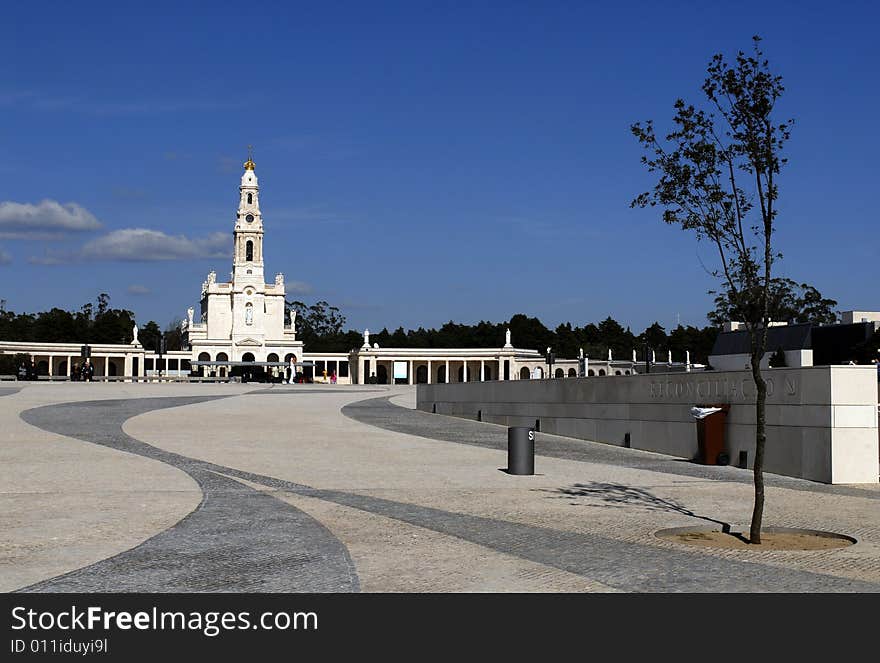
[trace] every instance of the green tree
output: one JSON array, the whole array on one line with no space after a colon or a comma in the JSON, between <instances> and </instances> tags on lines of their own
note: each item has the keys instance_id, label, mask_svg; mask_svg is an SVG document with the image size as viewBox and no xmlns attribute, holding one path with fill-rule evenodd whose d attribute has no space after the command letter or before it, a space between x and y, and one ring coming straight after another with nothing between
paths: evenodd
<instances>
[{"instance_id":1,"label":"green tree","mask_svg":"<svg viewBox=\"0 0 880 663\"><path fill-rule=\"evenodd\" d=\"M138 338L141 344L145 349L155 351L158 347L158 339L161 337L162 333L160 328L156 322L151 320L146 323L143 327L139 328Z\"/></svg>"},{"instance_id":2,"label":"green tree","mask_svg":"<svg viewBox=\"0 0 880 663\"><path fill-rule=\"evenodd\" d=\"M792 121L776 122L772 112L784 89L781 77L772 73L760 49L760 38L755 36L752 55L739 52L731 65L719 54L712 57L702 89L710 110L701 109L680 99L675 102L674 127L663 142L657 138L651 121L632 125L632 133L647 151L641 162L659 178L653 190L639 195L631 205L644 208L660 205L664 221L695 233L698 239L709 240L720 262L715 274L720 277L733 310L741 313L750 337L751 370L756 389L756 446L754 466L755 499L749 538L753 544L760 544L764 502L763 464L766 439L766 384L760 365L766 349L773 264L780 256L774 251L773 238L777 215L778 177L786 160L780 155L790 135Z\"/></svg>"},{"instance_id":3,"label":"green tree","mask_svg":"<svg viewBox=\"0 0 880 663\"><path fill-rule=\"evenodd\" d=\"M543 353L548 346L552 348L556 340L555 335L537 317L529 317L523 314L517 314L512 316L508 324L511 331L513 344L517 347L536 349ZM500 347L503 343L503 337L496 342Z\"/></svg>"},{"instance_id":4,"label":"green tree","mask_svg":"<svg viewBox=\"0 0 880 663\"><path fill-rule=\"evenodd\" d=\"M661 353L669 347L669 340L664 327L655 321L652 325L645 329L639 338L639 345L647 344L649 348Z\"/></svg>"},{"instance_id":5,"label":"green tree","mask_svg":"<svg viewBox=\"0 0 880 663\"><path fill-rule=\"evenodd\" d=\"M784 352L780 346L771 356L768 363L769 367L774 368L785 367L787 364Z\"/></svg>"},{"instance_id":6,"label":"green tree","mask_svg":"<svg viewBox=\"0 0 880 663\"><path fill-rule=\"evenodd\" d=\"M838 315L835 309L837 301L823 297L816 288L805 283L799 284L789 278L772 278L768 296L769 320L796 323L832 324L838 321ZM715 293L715 310L708 313L707 317L712 324L719 326L728 321L742 321L750 312L741 310L734 304L730 292Z\"/></svg>"},{"instance_id":7,"label":"green tree","mask_svg":"<svg viewBox=\"0 0 880 663\"><path fill-rule=\"evenodd\" d=\"M171 320L166 327L164 334L166 341L166 349L169 351L176 351L184 349L183 337L183 332L181 328L182 319L178 317Z\"/></svg>"}]
</instances>

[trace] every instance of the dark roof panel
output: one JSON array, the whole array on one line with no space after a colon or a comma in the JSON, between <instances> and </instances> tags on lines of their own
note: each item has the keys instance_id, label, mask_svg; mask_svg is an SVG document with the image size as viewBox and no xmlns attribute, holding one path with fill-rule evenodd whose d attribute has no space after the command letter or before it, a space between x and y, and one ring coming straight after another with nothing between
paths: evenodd
<instances>
[{"instance_id":1,"label":"dark roof panel","mask_svg":"<svg viewBox=\"0 0 880 663\"><path fill-rule=\"evenodd\" d=\"M808 323L799 324L775 327L770 327L767 331L767 352L774 352L781 347L782 351L811 349L811 336L812 324ZM751 353L749 331L722 332L717 336L711 355L723 355L746 354Z\"/></svg>"}]
</instances>

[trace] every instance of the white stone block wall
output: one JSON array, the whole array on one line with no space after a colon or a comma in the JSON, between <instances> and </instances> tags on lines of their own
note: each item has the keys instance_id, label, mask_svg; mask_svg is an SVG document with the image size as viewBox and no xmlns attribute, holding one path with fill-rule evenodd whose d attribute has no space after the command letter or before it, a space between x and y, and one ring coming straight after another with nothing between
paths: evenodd
<instances>
[{"instance_id":1,"label":"white stone block wall","mask_svg":"<svg viewBox=\"0 0 880 663\"><path fill-rule=\"evenodd\" d=\"M623 446L627 432L632 447L689 458L697 454L696 423L688 411L692 405L731 404L726 430L726 448L734 465L741 451L746 451L749 468L754 461L755 429L754 386L750 371L709 371L578 379L418 385L416 406L423 411L473 418L504 425L533 425L540 419L540 431ZM766 471L830 483L877 483L880 472L877 412L878 395L877 372L873 366L814 367L768 369L767 445L765 451Z\"/></svg>"}]
</instances>

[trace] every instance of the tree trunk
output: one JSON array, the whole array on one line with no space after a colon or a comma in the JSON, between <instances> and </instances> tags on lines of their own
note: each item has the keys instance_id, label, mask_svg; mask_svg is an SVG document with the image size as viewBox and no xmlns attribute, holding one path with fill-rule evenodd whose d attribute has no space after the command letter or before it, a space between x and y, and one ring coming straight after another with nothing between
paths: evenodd
<instances>
[{"instance_id":1,"label":"tree trunk","mask_svg":"<svg viewBox=\"0 0 880 663\"><path fill-rule=\"evenodd\" d=\"M754 465L754 474L755 496L754 506L750 529L749 541L753 544L761 544L761 531L764 503L764 491L763 468L764 452L766 437L766 400L767 390L766 383L761 374L760 359L760 357L752 357L752 367L753 377L756 387L756 443Z\"/></svg>"}]
</instances>

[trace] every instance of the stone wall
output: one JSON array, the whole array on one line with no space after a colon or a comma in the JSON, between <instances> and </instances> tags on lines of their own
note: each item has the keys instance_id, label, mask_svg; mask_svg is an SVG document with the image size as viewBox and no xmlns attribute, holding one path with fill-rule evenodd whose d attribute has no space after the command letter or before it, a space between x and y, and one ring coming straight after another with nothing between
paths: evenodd
<instances>
[{"instance_id":1,"label":"stone wall","mask_svg":"<svg viewBox=\"0 0 880 663\"><path fill-rule=\"evenodd\" d=\"M694 405L731 404L726 431L726 445L732 464L738 461L740 451L746 451L750 468L754 459L754 385L749 371L707 372L453 384L417 385L417 406L420 410L470 418L505 425L539 425L539 431L623 446L628 433L630 447L693 459L697 451L696 425L688 410ZM826 366L818 367L768 369L767 441L764 468L769 472L830 483L877 483L880 470L878 443L878 385L876 368L869 366Z\"/></svg>"}]
</instances>

